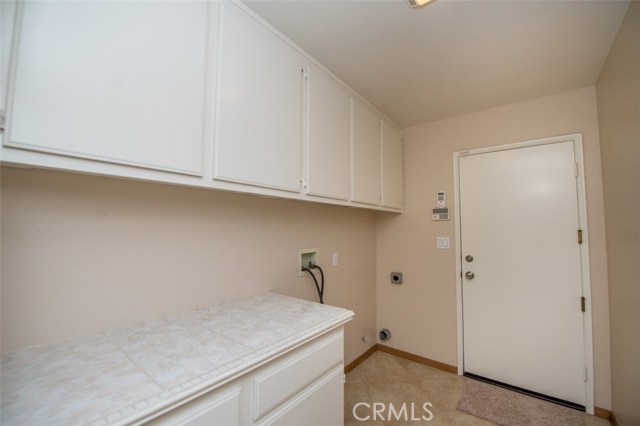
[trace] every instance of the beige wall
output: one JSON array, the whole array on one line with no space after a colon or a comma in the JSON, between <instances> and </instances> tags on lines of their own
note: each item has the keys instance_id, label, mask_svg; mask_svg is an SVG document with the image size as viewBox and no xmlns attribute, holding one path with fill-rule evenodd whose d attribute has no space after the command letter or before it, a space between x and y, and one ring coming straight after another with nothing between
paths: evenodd
<instances>
[{"instance_id":1,"label":"beige wall","mask_svg":"<svg viewBox=\"0 0 640 426\"><path fill-rule=\"evenodd\" d=\"M1 323L2 350L6 351L115 327L180 312L230 299L271 291L316 301L315 289L309 277L297 278L297 254L299 248L318 247L327 278L326 302L351 309L357 314L346 330L346 362L351 361L375 343L375 213L363 210L113 179L54 172L3 168L1 185L2 271ZM330 262L332 252L340 253L340 265L334 268ZM367 343L360 341L363 334L369 338Z\"/></svg>"},{"instance_id":2,"label":"beige wall","mask_svg":"<svg viewBox=\"0 0 640 426\"><path fill-rule=\"evenodd\" d=\"M391 329L393 336L388 345L451 365L457 365L456 291L454 233L454 221L431 222L431 209L435 207L436 190L447 190L449 211L453 214L453 152L465 149L491 146L579 132L583 133L587 195L593 310L595 374L595 405L602 408L610 408L610 376L608 299L601 171L595 87L587 88L535 99L411 127L404 129L405 214L398 216L379 214L377 218L378 294L378 326ZM436 236L450 236L452 244L451 250L436 250ZM390 271L404 271L404 284L400 286L389 284Z\"/></svg>"},{"instance_id":3,"label":"beige wall","mask_svg":"<svg viewBox=\"0 0 640 426\"><path fill-rule=\"evenodd\" d=\"M600 128L606 222L611 331L612 409L620 425L640 425L640 104L640 2L632 2L600 75L597 86L598 108Z\"/></svg>"}]
</instances>

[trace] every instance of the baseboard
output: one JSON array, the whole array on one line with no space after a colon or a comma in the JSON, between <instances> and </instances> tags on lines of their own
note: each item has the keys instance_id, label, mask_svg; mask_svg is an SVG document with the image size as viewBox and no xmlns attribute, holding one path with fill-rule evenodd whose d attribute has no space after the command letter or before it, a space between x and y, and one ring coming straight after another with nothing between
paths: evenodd
<instances>
[{"instance_id":1,"label":"baseboard","mask_svg":"<svg viewBox=\"0 0 640 426\"><path fill-rule=\"evenodd\" d=\"M432 367L445 371L450 373L457 374L458 370L456 366L451 365L420 356L384 345L378 344L377 346L377 350L391 354L413 361Z\"/></svg>"},{"instance_id":2,"label":"baseboard","mask_svg":"<svg viewBox=\"0 0 640 426\"><path fill-rule=\"evenodd\" d=\"M594 416L602 418L610 421L613 426L614 424L615 418L613 417L613 413L609 410L603 408L595 407L594 408Z\"/></svg>"},{"instance_id":3,"label":"baseboard","mask_svg":"<svg viewBox=\"0 0 640 426\"><path fill-rule=\"evenodd\" d=\"M594 407L594 416L610 420L611 416L611 412L609 410L597 407Z\"/></svg>"},{"instance_id":4,"label":"baseboard","mask_svg":"<svg viewBox=\"0 0 640 426\"><path fill-rule=\"evenodd\" d=\"M611 422L611 426L617 426L621 423L618 423L618 419L616 419L616 415L612 413L614 412L612 410L611 414L611 418L608 420Z\"/></svg>"},{"instance_id":5,"label":"baseboard","mask_svg":"<svg viewBox=\"0 0 640 426\"><path fill-rule=\"evenodd\" d=\"M365 352L354 360L345 366L344 373L347 374L363 362L374 353L378 351L384 352L439 369L450 373L457 374L457 367L417 355L381 344L375 344Z\"/></svg>"},{"instance_id":6,"label":"baseboard","mask_svg":"<svg viewBox=\"0 0 640 426\"><path fill-rule=\"evenodd\" d=\"M348 364L344 367L344 374L348 373L359 365L363 362L377 350L379 345L375 344L365 352L354 360Z\"/></svg>"}]
</instances>

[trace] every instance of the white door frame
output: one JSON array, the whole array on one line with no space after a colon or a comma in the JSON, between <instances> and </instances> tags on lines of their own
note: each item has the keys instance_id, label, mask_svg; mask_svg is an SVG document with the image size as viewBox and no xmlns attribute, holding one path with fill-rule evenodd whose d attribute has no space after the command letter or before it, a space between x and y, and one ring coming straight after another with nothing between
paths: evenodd
<instances>
[{"instance_id":1,"label":"white door frame","mask_svg":"<svg viewBox=\"0 0 640 426\"><path fill-rule=\"evenodd\" d=\"M578 223L583 232L583 242L580 246L580 253L582 273L582 291L586 301L586 310L583 318L584 346L585 363L587 368L585 388L586 392L585 407L587 413L594 414L593 347L591 296L589 257L589 237L587 217L586 196L582 133L572 134L490 147L454 152L453 157L454 181L454 200L456 275L457 333L458 374L462 375L464 371L464 353L462 295L462 272L461 247L459 171L459 158L471 154L479 154L535 146L565 142L574 142L577 178L576 183L578 203Z\"/></svg>"}]
</instances>

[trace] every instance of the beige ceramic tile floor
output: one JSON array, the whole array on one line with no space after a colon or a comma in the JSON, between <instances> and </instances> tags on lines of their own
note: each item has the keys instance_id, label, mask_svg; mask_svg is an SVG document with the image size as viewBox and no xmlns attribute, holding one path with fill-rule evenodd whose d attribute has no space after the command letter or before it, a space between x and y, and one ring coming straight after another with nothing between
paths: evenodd
<instances>
[{"instance_id":1,"label":"beige ceramic tile floor","mask_svg":"<svg viewBox=\"0 0 640 426\"><path fill-rule=\"evenodd\" d=\"M457 403L467 378L453 374L389 354L377 351L347 375L345 390L345 426L395 426L404 425L441 426L474 426L493 425L493 423L456 410ZM396 410L401 410L402 404L406 404L408 421L401 413L399 422L393 415L389 421L389 406L391 402ZM609 426L609 421L584 414L586 426ZM415 418L430 417L423 409L423 404L429 402L433 405L427 407L433 416L430 421L421 420L411 421L411 403L415 408ZM382 413L386 419L373 421L373 403L385 404ZM369 416L369 420L358 420L353 413L353 407L359 403L366 403L370 406L360 404L356 409L356 415L363 419Z\"/></svg>"}]
</instances>

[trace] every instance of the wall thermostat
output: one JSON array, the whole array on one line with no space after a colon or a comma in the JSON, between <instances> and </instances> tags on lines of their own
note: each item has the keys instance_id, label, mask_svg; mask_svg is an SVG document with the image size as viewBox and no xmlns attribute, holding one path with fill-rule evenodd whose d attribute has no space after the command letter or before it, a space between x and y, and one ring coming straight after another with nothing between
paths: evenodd
<instances>
[{"instance_id":1,"label":"wall thermostat","mask_svg":"<svg viewBox=\"0 0 640 426\"><path fill-rule=\"evenodd\" d=\"M446 207L446 192L444 191L438 191L437 194L437 198L436 207L440 209Z\"/></svg>"}]
</instances>

